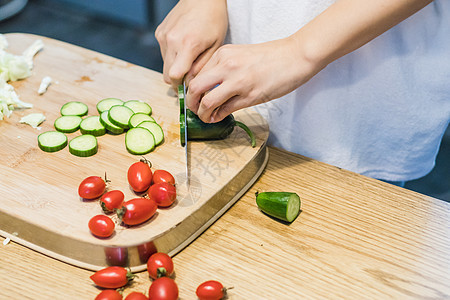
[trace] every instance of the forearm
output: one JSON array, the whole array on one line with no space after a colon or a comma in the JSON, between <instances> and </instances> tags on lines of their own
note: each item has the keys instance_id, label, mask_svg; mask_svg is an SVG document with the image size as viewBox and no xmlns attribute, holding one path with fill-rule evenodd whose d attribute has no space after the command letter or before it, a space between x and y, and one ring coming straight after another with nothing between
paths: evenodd
<instances>
[{"instance_id":1,"label":"forearm","mask_svg":"<svg viewBox=\"0 0 450 300\"><path fill-rule=\"evenodd\" d=\"M294 47L298 52L302 62L308 61L317 72L333 61L357 49L415 13L430 3L430 0L339 0L289 38L293 41Z\"/></svg>"}]
</instances>

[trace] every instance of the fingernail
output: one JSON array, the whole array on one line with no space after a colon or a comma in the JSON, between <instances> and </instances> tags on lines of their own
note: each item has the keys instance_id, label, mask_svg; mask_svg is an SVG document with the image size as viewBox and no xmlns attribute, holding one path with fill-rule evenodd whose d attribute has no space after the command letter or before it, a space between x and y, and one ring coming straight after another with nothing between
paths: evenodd
<instances>
[{"instance_id":1,"label":"fingernail","mask_svg":"<svg viewBox=\"0 0 450 300\"><path fill-rule=\"evenodd\" d=\"M212 124L213 122L214 124L215 120L213 116L211 116L210 121Z\"/></svg>"}]
</instances>

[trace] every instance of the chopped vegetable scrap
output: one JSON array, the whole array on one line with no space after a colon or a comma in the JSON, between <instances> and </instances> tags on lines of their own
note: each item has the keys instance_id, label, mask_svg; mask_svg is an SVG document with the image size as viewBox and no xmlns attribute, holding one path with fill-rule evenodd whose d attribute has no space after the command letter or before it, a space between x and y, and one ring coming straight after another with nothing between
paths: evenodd
<instances>
[{"instance_id":1,"label":"chopped vegetable scrap","mask_svg":"<svg viewBox=\"0 0 450 300\"><path fill-rule=\"evenodd\" d=\"M45 76L42 80L41 82L38 90L38 94L40 95L44 94L47 90L49 86L52 82L52 78L48 76Z\"/></svg>"},{"instance_id":2,"label":"chopped vegetable scrap","mask_svg":"<svg viewBox=\"0 0 450 300\"><path fill-rule=\"evenodd\" d=\"M31 76L31 71L33 67L33 58L43 47L43 43L41 40L37 40L20 55L15 55L7 52L4 50L8 47L8 43L4 35L0 34L0 120L3 120L4 116L9 117L15 108L31 108L33 105L20 100L13 87L9 82L26 78Z\"/></svg>"},{"instance_id":3,"label":"chopped vegetable scrap","mask_svg":"<svg viewBox=\"0 0 450 300\"><path fill-rule=\"evenodd\" d=\"M41 113L31 113L21 118L19 122L27 124L33 127L34 128L40 129L38 126L46 119L44 115Z\"/></svg>"}]
</instances>

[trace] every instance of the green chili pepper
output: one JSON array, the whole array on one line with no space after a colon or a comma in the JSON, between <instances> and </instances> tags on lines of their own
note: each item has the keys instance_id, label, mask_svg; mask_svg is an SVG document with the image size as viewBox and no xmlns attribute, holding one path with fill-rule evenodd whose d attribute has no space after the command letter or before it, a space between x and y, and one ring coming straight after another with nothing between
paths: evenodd
<instances>
[{"instance_id":1,"label":"green chili pepper","mask_svg":"<svg viewBox=\"0 0 450 300\"><path fill-rule=\"evenodd\" d=\"M235 126L238 126L246 131L250 138L252 147L256 147L256 140L252 131L243 123L236 120L232 114L231 114L226 117L221 121L216 123L206 123L201 120L198 116L191 111L187 109L187 117L186 119L188 124L187 128L188 134L188 140L209 140L224 139L230 135L233 131Z\"/></svg>"},{"instance_id":2,"label":"green chili pepper","mask_svg":"<svg viewBox=\"0 0 450 300\"><path fill-rule=\"evenodd\" d=\"M186 109L187 135L188 140L213 140L224 139L230 135L236 126L242 128L248 135L251 141L252 148L256 146L256 140L254 135L250 128L243 123L236 120L232 114L229 115L221 121L214 123L204 123L198 116L188 109ZM184 98L183 87L179 85L178 92L180 103L180 132L181 144L184 145L184 133L186 129L184 117Z\"/></svg>"}]
</instances>

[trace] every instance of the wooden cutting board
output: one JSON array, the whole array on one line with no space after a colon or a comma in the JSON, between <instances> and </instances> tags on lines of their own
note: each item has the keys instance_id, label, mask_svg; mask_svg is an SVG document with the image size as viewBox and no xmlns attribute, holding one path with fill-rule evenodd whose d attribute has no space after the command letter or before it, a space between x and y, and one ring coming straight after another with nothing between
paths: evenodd
<instances>
[{"instance_id":1,"label":"wooden cutting board","mask_svg":"<svg viewBox=\"0 0 450 300\"><path fill-rule=\"evenodd\" d=\"M249 126L257 138L257 146L253 149L245 132L238 128L225 140L202 142L189 142L189 161L191 176L191 184L189 190L186 185L184 148L179 145L179 111L177 97L168 85L163 82L162 74L95 52L59 41L39 36L19 33L6 35L9 45L8 52L18 55L36 40L41 39L44 43L44 49L35 56L32 77L12 83L21 100L35 105L32 109L15 110L11 116L0 122L0 191L2 198L0 209L0 234L42 253L83 268L97 270L107 265L130 266L133 272L143 270L147 259L152 252L159 251L174 255L195 238L230 207L246 191L262 172L267 162L268 153L265 146L268 136L268 125L260 115L251 109L243 110L234 114L236 118ZM59 152L47 153L40 150L37 145L37 136L44 131L54 130L53 123L59 115L60 107L66 102L75 100L86 103L89 107L89 115L98 115L95 104L108 96L127 100L138 99L148 102L153 109L152 115L162 127L165 134L164 143L145 156L153 165L152 170L164 169L174 174L177 182L177 201L172 207L158 210L155 216L143 224L132 227L121 226L114 215L112 218L117 222L115 234L108 239L99 239L90 234L87 224L90 218L102 212L98 201L83 201L77 194L78 186L83 179L91 175L104 176L105 171L110 182L109 190L118 189L124 192L126 201L137 196L129 187L126 176L128 167L142 157L127 153L124 142L125 134L117 135L107 134L98 138L99 149L96 155L85 158L77 157L70 154L67 147ZM22 116L36 112L42 113L47 117L40 130L18 122ZM41 79L49 75L54 81L44 95L37 95ZM68 134L69 141L81 133Z\"/></svg>"}]
</instances>

